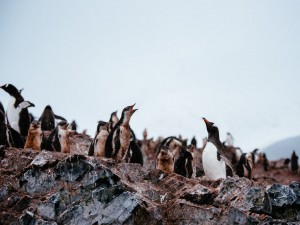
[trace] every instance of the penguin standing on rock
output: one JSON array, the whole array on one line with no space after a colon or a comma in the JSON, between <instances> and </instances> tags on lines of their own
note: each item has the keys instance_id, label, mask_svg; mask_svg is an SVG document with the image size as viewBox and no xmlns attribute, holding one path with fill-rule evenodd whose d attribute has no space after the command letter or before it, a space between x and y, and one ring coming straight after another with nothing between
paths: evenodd
<instances>
[{"instance_id":1,"label":"penguin standing on rock","mask_svg":"<svg viewBox=\"0 0 300 225\"><path fill-rule=\"evenodd\" d=\"M0 145L7 147L15 147L11 133L9 127L6 125L5 120L5 112L1 102L0 103Z\"/></svg>"},{"instance_id":2,"label":"penguin standing on rock","mask_svg":"<svg viewBox=\"0 0 300 225\"><path fill-rule=\"evenodd\" d=\"M66 121L62 121L60 122L59 122L55 129L51 132L47 140L46 139L45 149L51 151L56 151L64 153L70 153L70 146L69 133L67 127L68 127L68 123Z\"/></svg>"},{"instance_id":3,"label":"penguin standing on rock","mask_svg":"<svg viewBox=\"0 0 300 225\"><path fill-rule=\"evenodd\" d=\"M174 171L174 157L170 150L167 146L161 146L159 150L159 153L157 157L156 164L156 169L162 170L163 172L168 173L173 173Z\"/></svg>"},{"instance_id":4,"label":"penguin standing on rock","mask_svg":"<svg viewBox=\"0 0 300 225\"><path fill-rule=\"evenodd\" d=\"M127 152L129 148L131 139L132 137L132 133L129 124L132 114L138 109L134 109L135 104L132 105L124 108L120 119L109 134L109 135L106 141L105 148L105 157L109 158L113 158L118 162L124 162L127 155Z\"/></svg>"},{"instance_id":5,"label":"penguin standing on rock","mask_svg":"<svg viewBox=\"0 0 300 225\"><path fill-rule=\"evenodd\" d=\"M109 121L110 125L109 128L109 132L113 129L116 124L118 123L119 119L117 115L117 111L116 111L112 113L111 114Z\"/></svg>"},{"instance_id":6,"label":"penguin standing on rock","mask_svg":"<svg viewBox=\"0 0 300 225\"><path fill-rule=\"evenodd\" d=\"M30 148L33 150L39 150L40 152L42 144L43 140L43 133L41 127L41 123L38 121L32 121L32 122L29 129L26 141L24 148L25 149Z\"/></svg>"},{"instance_id":7,"label":"penguin standing on rock","mask_svg":"<svg viewBox=\"0 0 300 225\"><path fill-rule=\"evenodd\" d=\"M225 178L228 176L233 176L234 172L233 168L230 161L225 157L224 150L223 146L219 138L219 132L218 127L214 126L214 123L208 121L207 119L203 118L204 122L205 122L208 133L208 140L206 145L202 153L202 158L204 171L205 175L208 179L215 180L221 178Z\"/></svg>"},{"instance_id":8,"label":"penguin standing on rock","mask_svg":"<svg viewBox=\"0 0 300 225\"><path fill-rule=\"evenodd\" d=\"M105 122L103 121L99 121L97 127L97 132L94 139L93 140L90 145L88 155L91 156L101 157L105 157L105 145L107 138L109 134L109 129L110 123Z\"/></svg>"},{"instance_id":9,"label":"penguin standing on rock","mask_svg":"<svg viewBox=\"0 0 300 225\"><path fill-rule=\"evenodd\" d=\"M19 133L24 137L26 137L28 132L29 127L31 122L28 110L28 107L34 107L34 104L28 101L24 101L24 99L21 95L20 91L14 86L10 84L7 84L0 87L9 94L10 94L11 98L6 113L7 120L10 127Z\"/></svg>"},{"instance_id":10,"label":"penguin standing on rock","mask_svg":"<svg viewBox=\"0 0 300 225\"><path fill-rule=\"evenodd\" d=\"M252 175L253 167L252 154L250 153L243 153L241 156L239 161L236 166L236 174L240 177L248 177L246 178L251 179Z\"/></svg>"},{"instance_id":11,"label":"penguin standing on rock","mask_svg":"<svg viewBox=\"0 0 300 225\"><path fill-rule=\"evenodd\" d=\"M193 174L194 171L193 166L193 157L190 151L184 150L180 155L176 161L174 167L174 172L181 175L185 177L191 178ZM191 147L190 145L187 147Z\"/></svg>"},{"instance_id":12,"label":"penguin standing on rock","mask_svg":"<svg viewBox=\"0 0 300 225\"><path fill-rule=\"evenodd\" d=\"M298 157L295 152L294 150L291 157L291 168L292 172L297 174L298 172L298 166L299 168L298 161Z\"/></svg>"},{"instance_id":13,"label":"penguin standing on rock","mask_svg":"<svg viewBox=\"0 0 300 225\"><path fill-rule=\"evenodd\" d=\"M55 127L55 118L54 114L50 105L47 105L44 110L39 120L41 123L41 129L44 131L52 131Z\"/></svg>"}]
</instances>

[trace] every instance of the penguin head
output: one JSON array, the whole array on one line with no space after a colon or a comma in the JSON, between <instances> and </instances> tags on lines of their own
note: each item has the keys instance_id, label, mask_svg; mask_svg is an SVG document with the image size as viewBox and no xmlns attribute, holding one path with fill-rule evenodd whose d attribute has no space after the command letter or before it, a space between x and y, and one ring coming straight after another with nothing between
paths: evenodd
<instances>
[{"instance_id":1,"label":"penguin head","mask_svg":"<svg viewBox=\"0 0 300 225\"><path fill-rule=\"evenodd\" d=\"M203 117L204 122L205 122L208 134L209 140L211 136L212 137L215 137L219 139L219 132L218 127L214 126L214 123L209 121L205 118Z\"/></svg>"},{"instance_id":2,"label":"penguin head","mask_svg":"<svg viewBox=\"0 0 300 225\"><path fill-rule=\"evenodd\" d=\"M147 139L147 134L148 136L147 130L146 128L143 132L143 138L146 139Z\"/></svg>"},{"instance_id":3,"label":"penguin head","mask_svg":"<svg viewBox=\"0 0 300 225\"><path fill-rule=\"evenodd\" d=\"M0 87L1 88L9 94L10 94L10 96L14 97L17 101L17 102L21 103L20 102L24 101L24 99L21 95L21 93L14 85L10 84L6 84L1 86Z\"/></svg>"},{"instance_id":4,"label":"penguin head","mask_svg":"<svg viewBox=\"0 0 300 225\"><path fill-rule=\"evenodd\" d=\"M35 120L32 121L30 126L35 129L40 128L41 127L41 123L39 121Z\"/></svg>"},{"instance_id":5,"label":"penguin head","mask_svg":"<svg viewBox=\"0 0 300 225\"><path fill-rule=\"evenodd\" d=\"M195 146L192 144L191 144L187 146L187 151L191 153L193 153L195 150Z\"/></svg>"},{"instance_id":6,"label":"penguin head","mask_svg":"<svg viewBox=\"0 0 300 225\"><path fill-rule=\"evenodd\" d=\"M60 121L57 125L59 129L66 130L67 130L67 128L69 124L65 121Z\"/></svg>"},{"instance_id":7,"label":"penguin head","mask_svg":"<svg viewBox=\"0 0 300 225\"><path fill-rule=\"evenodd\" d=\"M98 134L101 130L105 130L108 131L109 129L109 125L112 123L108 122L100 121L98 123L97 130Z\"/></svg>"},{"instance_id":8,"label":"penguin head","mask_svg":"<svg viewBox=\"0 0 300 225\"><path fill-rule=\"evenodd\" d=\"M173 155L170 150L168 146L166 146L164 145L160 147L160 151L158 157L160 160L167 160L173 158Z\"/></svg>"},{"instance_id":9,"label":"penguin head","mask_svg":"<svg viewBox=\"0 0 300 225\"><path fill-rule=\"evenodd\" d=\"M71 124L68 125L68 129L72 131L76 131L77 129L77 124L75 120L74 119L71 123Z\"/></svg>"},{"instance_id":10,"label":"penguin head","mask_svg":"<svg viewBox=\"0 0 300 225\"><path fill-rule=\"evenodd\" d=\"M122 112L122 114L123 122L128 123L129 123L129 121L134 112L138 110L139 109L134 109L135 104L133 104L133 105L125 107Z\"/></svg>"}]
</instances>

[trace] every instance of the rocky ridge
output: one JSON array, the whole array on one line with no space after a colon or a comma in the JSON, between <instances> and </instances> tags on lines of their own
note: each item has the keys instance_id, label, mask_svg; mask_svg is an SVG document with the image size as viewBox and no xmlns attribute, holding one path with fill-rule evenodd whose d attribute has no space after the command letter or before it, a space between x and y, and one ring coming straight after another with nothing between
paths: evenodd
<instances>
[{"instance_id":1,"label":"rocky ridge","mask_svg":"<svg viewBox=\"0 0 300 225\"><path fill-rule=\"evenodd\" d=\"M103 160L98 158L85 156L77 149L87 150L80 146L75 150L75 144L71 155L56 152L27 150L10 148L0 150L0 224L37 224L41 225L70 224L193 224L300 224L300 182L291 182L288 186L277 183L267 184L261 181L257 182L236 176L218 180L213 182L202 178L194 179L188 179L176 174L166 174L158 170L147 170L139 165L126 163L116 164L109 160Z\"/></svg>"}]
</instances>

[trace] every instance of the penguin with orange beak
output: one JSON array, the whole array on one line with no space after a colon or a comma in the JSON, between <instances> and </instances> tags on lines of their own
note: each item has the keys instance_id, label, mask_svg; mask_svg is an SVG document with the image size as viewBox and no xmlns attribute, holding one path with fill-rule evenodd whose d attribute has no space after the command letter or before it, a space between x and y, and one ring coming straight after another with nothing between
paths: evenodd
<instances>
[{"instance_id":1,"label":"penguin with orange beak","mask_svg":"<svg viewBox=\"0 0 300 225\"><path fill-rule=\"evenodd\" d=\"M235 172L231 163L225 156L223 146L219 138L219 131L218 127L214 125L214 123L207 120L207 119L203 118L204 122L205 122L208 134L208 140L206 145L202 153L202 161L205 175L208 179L215 180L221 178L225 178L228 176L233 176Z\"/></svg>"}]
</instances>

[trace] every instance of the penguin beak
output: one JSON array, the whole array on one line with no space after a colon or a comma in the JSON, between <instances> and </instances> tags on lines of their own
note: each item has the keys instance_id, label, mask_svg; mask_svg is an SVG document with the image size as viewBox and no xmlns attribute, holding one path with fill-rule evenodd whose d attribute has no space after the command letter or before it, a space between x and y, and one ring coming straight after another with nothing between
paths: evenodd
<instances>
[{"instance_id":1,"label":"penguin beak","mask_svg":"<svg viewBox=\"0 0 300 225\"><path fill-rule=\"evenodd\" d=\"M139 109L133 109L136 103L134 103L131 107L130 105L130 109L132 112L133 113Z\"/></svg>"},{"instance_id":2,"label":"penguin beak","mask_svg":"<svg viewBox=\"0 0 300 225\"><path fill-rule=\"evenodd\" d=\"M207 119L203 117L202 119L203 119L206 124L207 125L211 125L211 127L214 123L207 120Z\"/></svg>"}]
</instances>

